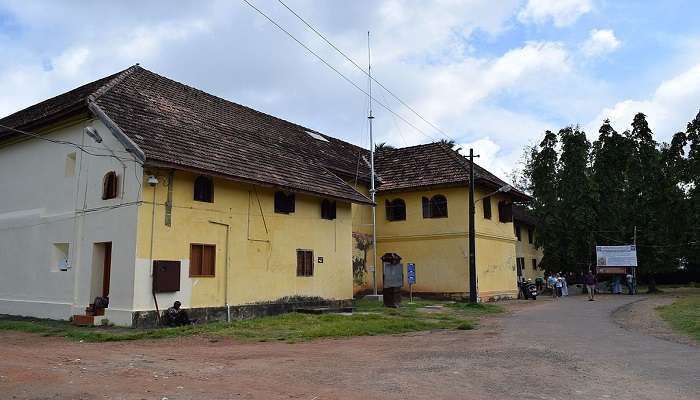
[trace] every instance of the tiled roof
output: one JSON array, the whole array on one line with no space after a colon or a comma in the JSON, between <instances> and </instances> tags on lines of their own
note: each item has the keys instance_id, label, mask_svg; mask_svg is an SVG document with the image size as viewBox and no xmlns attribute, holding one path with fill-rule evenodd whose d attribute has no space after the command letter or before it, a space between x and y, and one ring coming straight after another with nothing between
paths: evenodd
<instances>
[{"instance_id":1,"label":"tiled roof","mask_svg":"<svg viewBox=\"0 0 700 400\"><path fill-rule=\"evenodd\" d=\"M469 184L469 161L449 146L438 142L408 147L381 149L376 154L375 165L381 180L378 191L388 191L407 190L433 186L460 185ZM496 189L508 184L475 163L474 167L475 183ZM527 195L512 188L510 193L520 200L528 199Z\"/></svg>"},{"instance_id":2,"label":"tiled roof","mask_svg":"<svg viewBox=\"0 0 700 400\"><path fill-rule=\"evenodd\" d=\"M537 226L538 220L526 206L518 204L513 205L513 220L521 223L525 225L533 226L533 227Z\"/></svg>"},{"instance_id":3,"label":"tiled roof","mask_svg":"<svg viewBox=\"0 0 700 400\"><path fill-rule=\"evenodd\" d=\"M55 97L48 99L0 119L0 124L14 128L26 128L35 122L49 118L56 115L63 115L67 112L77 107L85 109L85 102L87 97L95 92L100 88L123 72L117 73L84 85ZM9 133L0 127L0 138Z\"/></svg>"},{"instance_id":4,"label":"tiled roof","mask_svg":"<svg viewBox=\"0 0 700 400\"><path fill-rule=\"evenodd\" d=\"M369 204L368 199L336 175L368 175L365 163L358 163L358 154L365 150L356 146L217 97L153 73L136 65L122 72L92 83L19 112L0 120L0 124L18 127L16 123L44 117L45 111L59 108L64 104L93 100L118 127L144 151L147 163L192 169L245 181L270 185L281 188ZM308 135L309 130L327 140L320 140Z\"/></svg>"},{"instance_id":5,"label":"tiled roof","mask_svg":"<svg viewBox=\"0 0 700 400\"><path fill-rule=\"evenodd\" d=\"M85 85L0 119L0 124L26 130L38 124L77 111L87 111L87 102L95 102L145 154L147 165L164 165L292 190L369 204L368 199L338 176L369 182L368 150L312 130L206 93L136 66ZM433 143L397 149L382 149L375 154L379 191L406 190L432 186L467 184L469 180L469 162L446 144ZM496 189L507 184L475 163L476 183ZM511 190L516 201L529 200L526 194ZM0 128L0 139L9 134Z\"/></svg>"}]
</instances>

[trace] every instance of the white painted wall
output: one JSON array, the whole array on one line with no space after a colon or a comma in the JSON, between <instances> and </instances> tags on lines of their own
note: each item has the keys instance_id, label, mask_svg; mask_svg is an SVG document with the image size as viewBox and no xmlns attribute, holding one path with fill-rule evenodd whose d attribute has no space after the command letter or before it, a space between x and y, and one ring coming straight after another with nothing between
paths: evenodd
<instances>
[{"instance_id":1,"label":"white painted wall","mask_svg":"<svg viewBox=\"0 0 700 400\"><path fill-rule=\"evenodd\" d=\"M79 313L91 302L93 281L92 268L94 242L112 242L110 305L106 316L109 320L112 313L123 324L129 324L134 297L134 271L136 248L137 206L141 192L142 168L99 120L89 120L49 133L44 137L83 144L92 153L109 156L108 148L125 161L121 162L111 157L89 155L71 146L52 143L37 139L30 139L10 145L0 145L0 270L0 314L9 314L64 319ZM112 169L119 177L119 194L116 199L101 200L103 175ZM54 243L68 243L71 268L67 271L61 271L51 265L54 258ZM94 127L104 140L100 145L83 133L87 125Z\"/></svg>"}]
</instances>

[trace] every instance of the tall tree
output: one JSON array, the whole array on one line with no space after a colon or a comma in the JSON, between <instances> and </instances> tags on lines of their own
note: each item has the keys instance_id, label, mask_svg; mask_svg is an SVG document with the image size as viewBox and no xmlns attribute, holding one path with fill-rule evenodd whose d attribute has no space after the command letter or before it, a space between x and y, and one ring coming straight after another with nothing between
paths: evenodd
<instances>
[{"instance_id":1,"label":"tall tree","mask_svg":"<svg viewBox=\"0 0 700 400\"><path fill-rule=\"evenodd\" d=\"M553 270L561 264L561 253L558 241L559 225L557 183L557 173L558 157L556 148L558 140L556 135L548 129L538 147L533 147L524 172L530 185L530 191L534 197L533 208L533 214L539 219L538 234L535 238L537 246L543 249L543 258L540 265L545 269Z\"/></svg>"},{"instance_id":2,"label":"tall tree","mask_svg":"<svg viewBox=\"0 0 700 400\"><path fill-rule=\"evenodd\" d=\"M569 127L558 131L561 143L561 153L558 177L558 192L560 200L559 209L559 214L566 217L565 223L560 224L559 241L562 252L561 269L565 271L578 272L583 272L590 267L593 241L592 234L595 224L594 197L591 177L590 156L591 145L584 132L574 127Z\"/></svg>"},{"instance_id":3,"label":"tall tree","mask_svg":"<svg viewBox=\"0 0 700 400\"><path fill-rule=\"evenodd\" d=\"M592 180L595 196L594 206L596 213L596 231L601 234L593 236L599 239L597 243L608 240L615 241L609 244L614 245L629 239L630 228L628 223L630 213L629 206L628 168L630 162L632 146L630 140L613 129L609 120L606 119L600 128L598 140L593 144L593 171Z\"/></svg>"},{"instance_id":4,"label":"tall tree","mask_svg":"<svg viewBox=\"0 0 700 400\"><path fill-rule=\"evenodd\" d=\"M693 120L688 123L686 132L688 145L688 154L686 168L686 182L688 189L688 201L690 240L691 244L688 254L690 261L696 265L700 265L700 111Z\"/></svg>"}]
</instances>

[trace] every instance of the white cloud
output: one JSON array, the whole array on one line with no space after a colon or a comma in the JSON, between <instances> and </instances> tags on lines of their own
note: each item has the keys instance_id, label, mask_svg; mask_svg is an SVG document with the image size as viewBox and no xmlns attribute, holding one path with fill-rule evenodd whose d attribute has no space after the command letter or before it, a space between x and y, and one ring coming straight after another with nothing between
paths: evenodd
<instances>
[{"instance_id":1,"label":"white cloud","mask_svg":"<svg viewBox=\"0 0 700 400\"><path fill-rule=\"evenodd\" d=\"M581 16L591 11L593 8L592 0L529 0L525 7L518 13L518 18L521 22L526 23L542 24L546 23L551 19L556 27L562 27L571 25Z\"/></svg>"},{"instance_id":2,"label":"white cloud","mask_svg":"<svg viewBox=\"0 0 700 400\"><path fill-rule=\"evenodd\" d=\"M602 30L594 29L590 33L588 39L583 44L581 49L584 55L591 57L598 57L612 52L616 50L621 46L621 42L615 35L613 30L606 29Z\"/></svg>"},{"instance_id":3,"label":"white cloud","mask_svg":"<svg viewBox=\"0 0 700 400\"><path fill-rule=\"evenodd\" d=\"M686 123L694 118L700 106L700 62L676 76L661 83L650 98L641 100L627 99L602 110L595 119L589 122L586 129L591 137L597 136L598 129L604 119L609 118L616 129L621 131L629 128L635 114L639 112L646 114L650 126L659 141L668 141L675 132L685 130Z\"/></svg>"}]
</instances>

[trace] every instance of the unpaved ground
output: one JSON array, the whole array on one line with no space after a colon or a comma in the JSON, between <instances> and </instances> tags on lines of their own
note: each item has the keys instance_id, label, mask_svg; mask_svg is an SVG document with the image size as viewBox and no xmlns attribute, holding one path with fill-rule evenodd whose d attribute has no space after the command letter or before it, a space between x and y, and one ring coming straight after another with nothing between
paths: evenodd
<instances>
[{"instance_id":1,"label":"unpaved ground","mask_svg":"<svg viewBox=\"0 0 700 400\"><path fill-rule=\"evenodd\" d=\"M399 336L368 337L343 340L324 340L298 344L272 343L243 343L227 340L212 342L205 338L185 338L169 340L92 344L20 333L0 333L0 398L43 399L256 399L545 399L700 399L700 350L620 328L610 317L612 312L633 299L608 296L591 303L578 296L556 301L536 301L527 306L517 305L509 316L490 319L477 331L430 332Z\"/></svg>"},{"instance_id":2,"label":"unpaved ground","mask_svg":"<svg viewBox=\"0 0 700 400\"><path fill-rule=\"evenodd\" d=\"M669 324L660 318L655 308L671 304L680 297L683 292L682 290L667 290L667 293L661 295L647 296L641 298L616 310L613 315L615 322L626 329L647 334L665 340L697 347L700 344L689 337L678 333L672 330Z\"/></svg>"}]
</instances>

